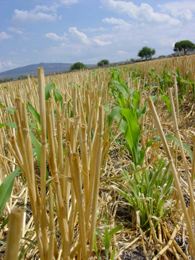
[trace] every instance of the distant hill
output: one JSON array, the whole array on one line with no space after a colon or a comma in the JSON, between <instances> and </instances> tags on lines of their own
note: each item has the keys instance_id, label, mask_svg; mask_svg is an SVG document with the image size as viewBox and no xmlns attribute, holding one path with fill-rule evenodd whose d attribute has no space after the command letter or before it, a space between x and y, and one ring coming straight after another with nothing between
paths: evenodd
<instances>
[{"instance_id":1,"label":"distant hill","mask_svg":"<svg viewBox=\"0 0 195 260\"><path fill-rule=\"evenodd\" d=\"M11 78L16 79L20 76L26 76L28 75L33 76L37 76L37 71L38 67L43 67L44 69L45 75L63 72L69 71L70 68L72 64L70 63L38 63L40 64L36 64L28 65L26 66L13 69L3 72L0 73L0 79ZM88 65L86 66L90 67L93 65Z\"/></svg>"}]
</instances>

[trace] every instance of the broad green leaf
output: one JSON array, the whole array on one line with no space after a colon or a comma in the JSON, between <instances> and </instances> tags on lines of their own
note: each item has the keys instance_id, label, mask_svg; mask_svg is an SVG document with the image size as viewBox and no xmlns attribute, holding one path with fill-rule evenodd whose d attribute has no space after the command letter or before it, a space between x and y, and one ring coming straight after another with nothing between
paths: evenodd
<instances>
[{"instance_id":1,"label":"broad green leaf","mask_svg":"<svg viewBox=\"0 0 195 260\"><path fill-rule=\"evenodd\" d=\"M7 110L9 114L13 114L14 115L15 108L9 107L7 107Z\"/></svg>"},{"instance_id":2,"label":"broad green leaf","mask_svg":"<svg viewBox=\"0 0 195 260\"><path fill-rule=\"evenodd\" d=\"M54 97L56 102L60 101L61 103L61 107L63 104L63 99L61 94L55 87L54 92Z\"/></svg>"},{"instance_id":3,"label":"broad green leaf","mask_svg":"<svg viewBox=\"0 0 195 260\"><path fill-rule=\"evenodd\" d=\"M15 177L21 173L20 168L18 167L4 179L0 187L0 215L1 215L6 203L9 199L11 195L14 183L14 181Z\"/></svg>"},{"instance_id":4,"label":"broad green leaf","mask_svg":"<svg viewBox=\"0 0 195 260\"><path fill-rule=\"evenodd\" d=\"M6 123L7 126L17 129L17 124L14 122L10 122Z\"/></svg>"},{"instance_id":5,"label":"broad green leaf","mask_svg":"<svg viewBox=\"0 0 195 260\"><path fill-rule=\"evenodd\" d=\"M132 159L136 166L138 163L138 151L139 141L141 133L138 121L136 116L131 110L127 109L121 109L120 113L124 116L127 122L127 128L125 132L126 142L127 140L127 146L130 150L131 156L132 154Z\"/></svg>"},{"instance_id":6,"label":"broad green leaf","mask_svg":"<svg viewBox=\"0 0 195 260\"><path fill-rule=\"evenodd\" d=\"M53 83L48 83L45 88L45 100L50 100L48 99L52 96L50 96L50 91L53 89L55 89L55 84Z\"/></svg>"},{"instance_id":7,"label":"broad green leaf","mask_svg":"<svg viewBox=\"0 0 195 260\"><path fill-rule=\"evenodd\" d=\"M171 114L171 106L169 98L167 95L162 95L161 97L164 102L165 100L169 114L170 116Z\"/></svg>"},{"instance_id":8,"label":"broad green leaf","mask_svg":"<svg viewBox=\"0 0 195 260\"><path fill-rule=\"evenodd\" d=\"M28 107L32 114L34 118L39 125L41 125L40 119L40 115L39 114L33 106L28 102Z\"/></svg>"},{"instance_id":9,"label":"broad green leaf","mask_svg":"<svg viewBox=\"0 0 195 260\"><path fill-rule=\"evenodd\" d=\"M31 131L30 130L29 134L31 138L32 144L33 144L35 148L38 161L39 166L40 168L41 158L41 145L37 139Z\"/></svg>"}]
</instances>

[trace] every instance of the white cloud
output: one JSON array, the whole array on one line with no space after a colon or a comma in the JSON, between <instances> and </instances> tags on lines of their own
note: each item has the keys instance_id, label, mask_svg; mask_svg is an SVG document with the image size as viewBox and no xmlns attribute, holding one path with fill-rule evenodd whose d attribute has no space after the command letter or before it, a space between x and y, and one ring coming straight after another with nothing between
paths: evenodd
<instances>
[{"instance_id":1,"label":"white cloud","mask_svg":"<svg viewBox=\"0 0 195 260\"><path fill-rule=\"evenodd\" d=\"M81 30L87 32L92 33L102 31L106 31L106 29L102 27L94 28L89 28L91 27L87 28L85 28Z\"/></svg>"},{"instance_id":2,"label":"white cloud","mask_svg":"<svg viewBox=\"0 0 195 260\"><path fill-rule=\"evenodd\" d=\"M66 34L63 35L65 36L60 36L55 33L49 32L51 33L46 33L45 36L46 38L51 39L55 41L62 41L66 40Z\"/></svg>"},{"instance_id":3,"label":"white cloud","mask_svg":"<svg viewBox=\"0 0 195 260\"><path fill-rule=\"evenodd\" d=\"M12 27L10 27L7 29L11 32L13 32L20 35L23 34L22 30Z\"/></svg>"},{"instance_id":4,"label":"white cloud","mask_svg":"<svg viewBox=\"0 0 195 260\"><path fill-rule=\"evenodd\" d=\"M75 36L80 39L81 42L88 45L91 43L89 39L85 33L79 31L79 29L78 31L76 27L71 27L70 26L69 31L73 36Z\"/></svg>"},{"instance_id":5,"label":"white cloud","mask_svg":"<svg viewBox=\"0 0 195 260\"><path fill-rule=\"evenodd\" d=\"M11 36L5 32L0 32L0 40L3 40L11 38Z\"/></svg>"},{"instance_id":6,"label":"white cloud","mask_svg":"<svg viewBox=\"0 0 195 260\"><path fill-rule=\"evenodd\" d=\"M111 35L107 34L100 35L92 37L89 37L84 33L80 31L75 27L70 27L69 30L72 36L76 36L77 40L78 38L80 42L86 45L93 45L95 43L97 45L101 46L110 45L112 42L106 39L112 38L111 37Z\"/></svg>"},{"instance_id":7,"label":"white cloud","mask_svg":"<svg viewBox=\"0 0 195 260\"><path fill-rule=\"evenodd\" d=\"M170 14L175 17L179 17L183 18L187 20L191 20L193 17L193 12L195 12L195 4L194 0L192 1L184 1L180 2L180 1L166 3L158 6L163 12L171 13Z\"/></svg>"},{"instance_id":8,"label":"white cloud","mask_svg":"<svg viewBox=\"0 0 195 260\"><path fill-rule=\"evenodd\" d=\"M80 1L78 0L60 0L60 4L61 3L65 5L69 5L76 4Z\"/></svg>"},{"instance_id":9,"label":"white cloud","mask_svg":"<svg viewBox=\"0 0 195 260\"><path fill-rule=\"evenodd\" d=\"M51 21L55 21L56 19L56 14L49 14L37 11L36 8L35 9L30 11L24 10L25 11L16 9L14 11L13 18L12 16L13 21L18 22L30 22L45 21L47 22Z\"/></svg>"},{"instance_id":10,"label":"white cloud","mask_svg":"<svg viewBox=\"0 0 195 260\"><path fill-rule=\"evenodd\" d=\"M106 18L102 20L105 24L106 23L116 25L120 27L124 27L122 28L126 27L130 27L131 25L127 22L122 19L119 19L111 17L112 18Z\"/></svg>"},{"instance_id":11,"label":"white cloud","mask_svg":"<svg viewBox=\"0 0 195 260\"><path fill-rule=\"evenodd\" d=\"M112 44L111 43L111 41L104 41L97 38L95 38L94 37L93 42L100 46L104 46Z\"/></svg>"},{"instance_id":12,"label":"white cloud","mask_svg":"<svg viewBox=\"0 0 195 260\"><path fill-rule=\"evenodd\" d=\"M126 14L130 17L137 20L142 21L146 23L156 22L159 23L167 23L173 25L177 25L179 24L179 20L175 18L170 17L169 15L157 12L155 12L151 6L149 4L143 3L139 6L135 5L133 2L129 2L112 0L101 0L101 5L117 13L122 14Z\"/></svg>"}]
</instances>

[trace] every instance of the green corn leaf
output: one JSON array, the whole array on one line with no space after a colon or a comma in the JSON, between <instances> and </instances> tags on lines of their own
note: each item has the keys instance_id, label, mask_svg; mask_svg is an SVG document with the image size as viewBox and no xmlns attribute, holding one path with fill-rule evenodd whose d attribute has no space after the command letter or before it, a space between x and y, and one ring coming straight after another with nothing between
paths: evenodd
<instances>
[{"instance_id":1,"label":"green corn leaf","mask_svg":"<svg viewBox=\"0 0 195 260\"><path fill-rule=\"evenodd\" d=\"M38 161L39 166L40 168L41 160L41 145L37 139L31 131L30 130L29 134L31 138L31 141L35 148Z\"/></svg>"},{"instance_id":2,"label":"green corn leaf","mask_svg":"<svg viewBox=\"0 0 195 260\"><path fill-rule=\"evenodd\" d=\"M14 115L15 108L9 107L7 107L7 109L8 113Z\"/></svg>"},{"instance_id":3,"label":"green corn leaf","mask_svg":"<svg viewBox=\"0 0 195 260\"><path fill-rule=\"evenodd\" d=\"M38 124L41 125L40 119L40 115L39 114L33 106L28 102L28 107L32 114L32 115Z\"/></svg>"},{"instance_id":4,"label":"green corn leaf","mask_svg":"<svg viewBox=\"0 0 195 260\"><path fill-rule=\"evenodd\" d=\"M162 95L161 97L163 101L165 101L167 105L167 110L168 108L169 115L171 115L171 106L170 101L167 95Z\"/></svg>"},{"instance_id":5,"label":"green corn leaf","mask_svg":"<svg viewBox=\"0 0 195 260\"><path fill-rule=\"evenodd\" d=\"M7 126L17 129L17 124L14 122L10 122L6 123Z\"/></svg>"},{"instance_id":6,"label":"green corn leaf","mask_svg":"<svg viewBox=\"0 0 195 260\"><path fill-rule=\"evenodd\" d=\"M61 107L63 104L63 98L60 92L55 88L54 91L54 97L56 102L60 101L61 103Z\"/></svg>"},{"instance_id":7,"label":"green corn leaf","mask_svg":"<svg viewBox=\"0 0 195 260\"><path fill-rule=\"evenodd\" d=\"M50 96L50 91L53 89L55 89L55 84L53 83L48 83L45 88L45 100L50 100L48 99L52 96Z\"/></svg>"},{"instance_id":8,"label":"green corn leaf","mask_svg":"<svg viewBox=\"0 0 195 260\"><path fill-rule=\"evenodd\" d=\"M15 177L21 173L20 168L18 167L4 179L0 187L0 215L1 215L6 203L9 199L11 195L14 183L14 181Z\"/></svg>"},{"instance_id":9,"label":"green corn leaf","mask_svg":"<svg viewBox=\"0 0 195 260\"><path fill-rule=\"evenodd\" d=\"M127 109L121 109L120 113L124 116L127 122L127 128L125 132L126 142L127 140L127 146L129 149L132 156L132 159L136 166L138 163L138 151L139 141L141 133L138 121L136 116L131 110Z\"/></svg>"}]
</instances>

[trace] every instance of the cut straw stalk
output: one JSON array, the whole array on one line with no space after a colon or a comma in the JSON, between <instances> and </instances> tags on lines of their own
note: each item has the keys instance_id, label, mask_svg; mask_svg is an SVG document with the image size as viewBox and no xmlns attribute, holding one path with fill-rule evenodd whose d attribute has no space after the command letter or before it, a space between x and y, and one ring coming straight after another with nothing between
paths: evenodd
<instances>
[{"instance_id":1,"label":"cut straw stalk","mask_svg":"<svg viewBox=\"0 0 195 260\"><path fill-rule=\"evenodd\" d=\"M9 220L9 228L7 241L6 248L5 260L17 260L18 258L19 245L20 241L22 228L23 216L23 211L20 209L13 209L11 212Z\"/></svg>"},{"instance_id":2,"label":"cut straw stalk","mask_svg":"<svg viewBox=\"0 0 195 260\"><path fill-rule=\"evenodd\" d=\"M156 260L161 256L167 251L170 246L171 248L171 246L178 231L183 220L184 214L182 214L180 220L177 224L173 231L173 232L170 238L169 239L169 240L166 246L159 251L159 253L151 260ZM183 259L187 259L186 257Z\"/></svg>"},{"instance_id":3,"label":"cut straw stalk","mask_svg":"<svg viewBox=\"0 0 195 260\"><path fill-rule=\"evenodd\" d=\"M86 244L87 246L86 235L86 226L84 214L84 208L82 196L81 178L81 174L79 168L79 156L77 153L73 153L71 157L72 157L71 168L71 173L73 180L73 185L76 197L78 203L79 217L79 222L80 236L82 251L82 259L86 259L87 253L87 249Z\"/></svg>"},{"instance_id":4,"label":"cut straw stalk","mask_svg":"<svg viewBox=\"0 0 195 260\"><path fill-rule=\"evenodd\" d=\"M40 167L41 187L41 223L41 227L43 239L42 238L43 243L44 253L44 257L47 258L48 248L48 236L47 231L46 210L46 142L47 144L46 135L46 117L45 96L45 86L44 71L42 67L38 67L38 76L39 96L40 111L41 131L41 137L42 135L41 144L41 163Z\"/></svg>"},{"instance_id":5,"label":"cut straw stalk","mask_svg":"<svg viewBox=\"0 0 195 260\"><path fill-rule=\"evenodd\" d=\"M191 255L194 259L195 257L195 241L192 227L185 203L179 180L177 172L171 155L170 150L167 143L161 124L157 114L153 103L151 99L152 98L148 98L148 102L149 106L151 112L155 123L163 144L167 157L170 163L176 187L181 204L187 226L187 227L189 234L189 238L191 245L192 250L191 251Z\"/></svg>"},{"instance_id":6,"label":"cut straw stalk","mask_svg":"<svg viewBox=\"0 0 195 260\"><path fill-rule=\"evenodd\" d=\"M49 158L49 163L51 171L52 177L54 178L53 187L54 191L56 195L56 205L59 223L59 225L61 232L62 237L63 259L68 260L69 258L70 251L69 238L67 221L65 209L63 201L61 188L60 185L58 171L56 159L56 155L55 148L53 130L52 124L51 109L51 100L47 100L49 101L46 101L47 113L47 123L48 135L50 151Z\"/></svg>"},{"instance_id":7,"label":"cut straw stalk","mask_svg":"<svg viewBox=\"0 0 195 260\"><path fill-rule=\"evenodd\" d=\"M193 187L191 182L190 175L184 151L178 126L177 118L176 116L174 102L173 103L172 89L169 89L168 91L171 104L172 117L173 117L175 128L176 134L179 141L181 152L182 157L184 164L186 175L186 176L188 183L190 194L190 203L192 211L192 214L195 219L195 205L194 200Z\"/></svg>"},{"instance_id":8,"label":"cut straw stalk","mask_svg":"<svg viewBox=\"0 0 195 260\"><path fill-rule=\"evenodd\" d=\"M95 234L96 221L97 217L98 199L99 190L100 176L101 163L102 149L102 145L103 127L103 107L101 106L99 106L99 132L97 136L98 141L97 154L97 159L95 169L94 180L93 204L92 202L92 219L91 224L90 243L90 251L92 251L93 250Z\"/></svg>"},{"instance_id":9,"label":"cut straw stalk","mask_svg":"<svg viewBox=\"0 0 195 260\"><path fill-rule=\"evenodd\" d=\"M87 151L87 140L86 131L86 127L83 123L83 125L81 125L81 145L80 143L81 148L82 166L82 174L84 182L84 187L85 205L85 210L88 206L89 194L89 167Z\"/></svg>"}]
</instances>

